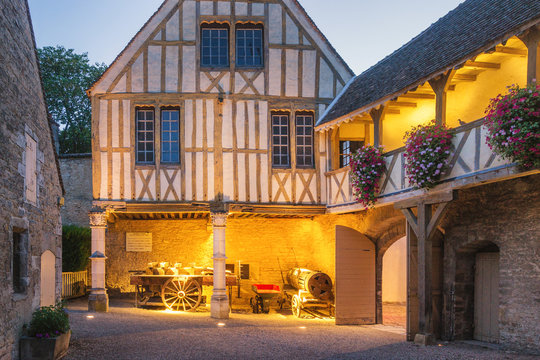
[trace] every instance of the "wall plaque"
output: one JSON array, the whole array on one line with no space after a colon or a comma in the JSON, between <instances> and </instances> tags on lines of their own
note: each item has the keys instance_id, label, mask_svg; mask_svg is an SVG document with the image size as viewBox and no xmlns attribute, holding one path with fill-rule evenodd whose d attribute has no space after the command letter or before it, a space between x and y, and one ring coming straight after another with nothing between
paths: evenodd
<instances>
[{"instance_id":1,"label":"wall plaque","mask_svg":"<svg viewBox=\"0 0 540 360\"><path fill-rule=\"evenodd\" d=\"M126 252L152 252L152 233L138 232L131 232L126 234Z\"/></svg>"}]
</instances>

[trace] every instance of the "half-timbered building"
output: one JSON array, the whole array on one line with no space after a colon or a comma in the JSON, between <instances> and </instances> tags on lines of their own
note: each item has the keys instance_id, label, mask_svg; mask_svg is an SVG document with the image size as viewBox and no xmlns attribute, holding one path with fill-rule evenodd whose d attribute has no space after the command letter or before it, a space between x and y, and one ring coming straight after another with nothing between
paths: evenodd
<instances>
[{"instance_id":1,"label":"half-timbered building","mask_svg":"<svg viewBox=\"0 0 540 360\"><path fill-rule=\"evenodd\" d=\"M481 119L489 100L512 83L526 84L536 77L540 67L538 47L540 8L536 2L468 0L414 39L356 78L295 0L241 1L166 0L89 92L93 107L92 131L93 147L92 276L91 310L107 310L109 291L130 292L129 270L138 270L155 261L214 267L214 282L211 309L212 317L228 317L229 305L249 300L251 283L282 283L282 271L299 266L325 271L336 281L336 324L369 324L383 322L383 256L398 239L407 238L407 339L429 344L433 338L483 340L538 351L536 337L539 328L534 319L538 309L538 250L538 171L524 172L493 154L485 144L486 132ZM428 192L413 189L405 178L402 136L410 127L434 119L455 128L455 151L451 156L451 169L436 188ZM376 208L367 211L354 200L349 182L350 153L368 142L385 146L387 166ZM239 273L242 284L230 300L225 291L225 267Z\"/></svg>"},{"instance_id":2,"label":"half-timbered building","mask_svg":"<svg viewBox=\"0 0 540 360\"><path fill-rule=\"evenodd\" d=\"M227 215L232 214L228 227L251 240L244 245L228 243L232 251L240 252L231 262L240 260L260 268L254 272L277 271L277 260L271 247L284 251L284 264L294 256L293 244L295 237L286 222L273 222L272 218L309 218L325 212L326 188L322 182L328 152L314 133L315 122L354 74L314 24L297 1L219 1L167 0L144 26L95 85L88 91L93 107L93 196L95 205L107 210L106 217L111 225L105 242L106 213L94 213L91 218L100 222L94 223L92 304L106 304L105 278L96 274L104 274L105 243L112 247L122 245L125 227L151 232L154 238L153 253L144 259L188 263L211 265L212 251L208 246L207 221L214 227L214 242L223 241ZM107 260L109 269L122 268L126 280L125 260L133 258L133 267L144 266L140 253L122 255L116 253ZM225 267L224 244L215 243L213 252L215 272ZM265 238L258 226L245 226L249 221L270 222L270 234ZM253 263L247 252L269 257L267 266ZM158 230L148 227L147 221L161 219ZM297 255L306 257L313 249L310 243ZM170 244L161 250L157 244L161 241ZM252 247L242 256L241 247ZM308 231L301 236L308 242Z\"/></svg>"}]
</instances>

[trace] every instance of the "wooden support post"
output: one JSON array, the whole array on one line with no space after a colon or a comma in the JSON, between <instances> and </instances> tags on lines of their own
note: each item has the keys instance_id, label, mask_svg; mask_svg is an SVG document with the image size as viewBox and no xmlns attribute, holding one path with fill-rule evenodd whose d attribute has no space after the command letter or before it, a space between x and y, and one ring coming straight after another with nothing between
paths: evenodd
<instances>
[{"instance_id":1,"label":"wooden support post","mask_svg":"<svg viewBox=\"0 0 540 360\"><path fill-rule=\"evenodd\" d=\"M540 76L540 26L535 26L528 30L518 38L527 46L528 52L527 79L527 84L531 84L536 79L536 83L540 82L539 76Z\"/></svg>"},{"instance_id":2,"label":"wooden support post","mask_svg":"<svg viewBox=\"0 0 540 360\"><path fill-rule=\"evenodd\" d=\"M372 119L374 126L374 146L377 147L381 145L383 137L382 121L384 120L384 117L388 108L389 107L385 105L381 105L381 106L377 108L370 111L370 116Z\"/></svg>"},{"instance_id":3,"label":"wooden support post","mask_svg":"<svg viewBox=\"0 0 540 360\"><path fill-rule=\"evenodd\" d=\"M438 225L446 212L448 205L455 197L454 191L430 194L417 198L405 200L395 204L396 208L402 211L407 220L408 226L408 243L411 244L411 231L415 235L417 243L417 263L418 277L417 281L418 297L418 328L412 324L408 323L408 329L418 329L418 333L414 337L414 342L424 345L429 345L434 343L432 316L433 312L432 303L432 274L433 270L432 251L432 244L431 240L436 231ZM438 204L436 211L433 213L433 204ZM413 211L413 207L417 209L416 216ZM408 334L409 339L413 337ZM409 253L409 258L413 255ZM410 308L407 313L411 313Z\"/></svg>"},{"instance_id":4,"label":"wooden support post","mask_svg":"<svg viewBox=\"0 0 540 360\"><path fill-rule=\"evenodd\" d=\"M446 124L446 116L447 96L447 92L451 81L455 74L455 70L451 70L436 78L428 81L429 83L435 93L436 97L436 120L437 124Z\"/></svg>"}]
</instances>

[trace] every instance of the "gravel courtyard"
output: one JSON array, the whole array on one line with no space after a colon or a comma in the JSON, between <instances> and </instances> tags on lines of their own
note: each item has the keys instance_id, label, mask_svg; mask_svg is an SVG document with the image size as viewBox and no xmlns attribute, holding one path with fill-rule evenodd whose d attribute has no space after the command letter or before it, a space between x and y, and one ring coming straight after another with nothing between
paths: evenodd
<instances>
[{"instance_id":1,"label":"gravel courtyard","mask_svg":"<svg viewBox=\"0 0 540 360\"><path fill-rule=\"evenodd\" d=\"M267 315L257 315L239 311L231 313L231 319L221 322L210 318L209 312L185 313L173 313L157 310L134 309L130 300L112 300L110 312L105 314L91 314L86 311L87 305L85 298L68 303L73 334L69 351L65 359L234 359L516 359L533 359L531 357L464 344L442 344L430 347L419 347L405 341L404 330L398 327L386 326L334 326L332 320L310 319L297 319L285 313L272 312Z\"/></svg>"}]
</instances>

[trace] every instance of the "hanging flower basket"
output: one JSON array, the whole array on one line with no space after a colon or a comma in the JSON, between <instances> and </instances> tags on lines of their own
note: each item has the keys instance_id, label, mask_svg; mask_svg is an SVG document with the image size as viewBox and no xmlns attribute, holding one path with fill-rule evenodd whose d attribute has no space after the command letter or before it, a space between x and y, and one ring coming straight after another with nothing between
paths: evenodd
<instances>
[{"instance_id":1,"label":"hanging flower basket","mask_svg":"<svg viewBox=\"0 0 540 360\"><path fill-rule=\"evenodd\" d=\"M492 151L503 158L517 163L521 167L526 170L540 167L540 86L534 83L525 88L521 88L517 85L508 86L508 94L504 95L499 94L496 98L492 99L487 109L484 124L488 131L487 143Z\"/></svg>"},{"instance_id":2,"label":"hanging flower basket","mask_svg":"<svg viewBox=\"0 0 540 360\"><path fill-rule=\"evenodd\" d=\"M351 183L354 195L358 202L369 208L374 206L379 188L379 182L385 170L385 163L383 155L383 148L367 145L357 150L352 156L350 164L351 170Z\"/></svg>"},{"instance_id":3,"label":"hanging flower basket","mask_svg":"<svg viewBox=\"0 0 540 360\"><path fill-rule=\"evenodd\" d=\"M433 188L447 169L449 156L453 148L452 141L453 136L449 130L443 125L438 125L434 120L426 125L420 125L413 128L405 134L406 149L404 155L406 159L405 167L407 176L411 184L416 188L421 188L428 189Z\"/></svg>"}]
</instances>

